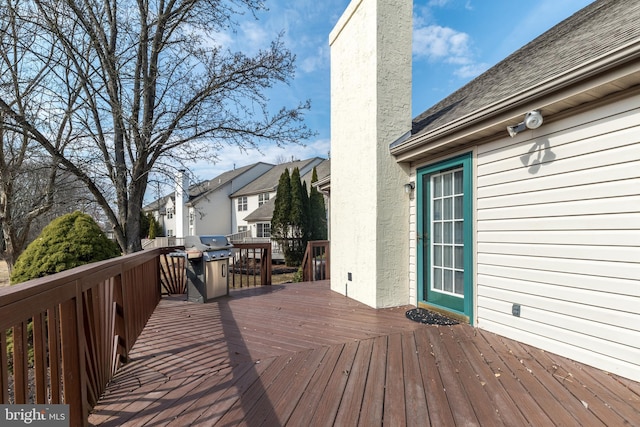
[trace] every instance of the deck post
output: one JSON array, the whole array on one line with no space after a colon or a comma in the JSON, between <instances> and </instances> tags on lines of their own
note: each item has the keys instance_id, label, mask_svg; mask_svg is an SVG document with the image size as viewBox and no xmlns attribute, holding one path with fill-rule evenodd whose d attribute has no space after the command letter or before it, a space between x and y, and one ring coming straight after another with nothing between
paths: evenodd
<instances>
[{"instance_id":1,"label":"deck post","mask_svg":"<svg viewBox=\"0 0 640 427\"><path fill-rule=\"evenodd\" d=\"M84 326L82 320L82 290L80 281L76 280L75 286L76 290L75 297L62 303L60 307L61 347L63 372L64 398L65 403L69 404L70 425L77 426L88 426L88 404L87 406L84 349Z\"/></svg>"}]
</instances>

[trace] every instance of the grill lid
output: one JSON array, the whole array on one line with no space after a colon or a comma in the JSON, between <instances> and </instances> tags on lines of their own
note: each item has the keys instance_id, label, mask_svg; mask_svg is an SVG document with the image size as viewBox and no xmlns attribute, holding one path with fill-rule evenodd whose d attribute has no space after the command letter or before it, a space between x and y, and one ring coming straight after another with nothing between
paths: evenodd
<instances>
[{"instance_id":1,"label":"grill lid","mask_svg":"<svg viewBox=\"0 0 640 427\"><path fill-rule=\"evenodd\" d=\"M231 249L233 246L224 235L194 235L185 237L185 249L193 248L204 252Z\"/></svg>"}]
</instances>

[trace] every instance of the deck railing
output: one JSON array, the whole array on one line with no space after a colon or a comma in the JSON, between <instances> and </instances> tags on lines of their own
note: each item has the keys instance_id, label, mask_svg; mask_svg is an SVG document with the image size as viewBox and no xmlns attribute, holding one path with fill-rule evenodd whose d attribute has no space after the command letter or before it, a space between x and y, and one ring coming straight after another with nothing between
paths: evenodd
<instances>
[{"instance_id":1,"label":"deck railing","mask_svg":"<svg viewBox=\"0 0 640 427\"><path fill-rule=\"evenodd\" d=\"M303 259L302 267L303 277L303 281L327 280L330 279L330 243L327 239L320 241L312 241L308 242Z\"/></svg>"},{"instance_id":2,"label":"deck railing","mask_svg":"<svg viewBox=\"0 0 640 427\"><path fill-rule=\"evenodd\" d=\"M272 281L272 247L270 242L263 243L234 243L234 256L230 261L230 273L229 286L233 288L239 288L249 286L271 285Z\"/></svg>"},{"instance_id":3,"label":"deck railing","mask_svg":"<svg viewBox=\"0 0 640 427\"><path fill-rule=\"evenodd\" d=\"M169 249L153 249L75 268L64 272L5 288L0 291L0 404L69 404L70 426L86 426L88 413L98 400L116 370L126 359L131 348L160 300L160 256ZM12 341L12 349L7 348Z\"/></svg>"}]
</instances>

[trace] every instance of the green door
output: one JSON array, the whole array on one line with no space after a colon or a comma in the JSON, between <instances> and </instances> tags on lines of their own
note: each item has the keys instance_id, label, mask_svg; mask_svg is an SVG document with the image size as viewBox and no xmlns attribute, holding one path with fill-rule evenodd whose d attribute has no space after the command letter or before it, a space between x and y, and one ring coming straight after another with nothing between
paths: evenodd
<instances>
[{"instance_id":1,"label":"green door","mask_svg":"<svg viewBox=\"0 0 640 427\"><path fill-rule=\"evenodd\" d=\"M473 277L472 272L473 262L472 239L472 158L470 154L458 157L418 170L418 265L419 298L421 302L446 310L472 321L473 299Z\"/></svg>"}]
</instances>

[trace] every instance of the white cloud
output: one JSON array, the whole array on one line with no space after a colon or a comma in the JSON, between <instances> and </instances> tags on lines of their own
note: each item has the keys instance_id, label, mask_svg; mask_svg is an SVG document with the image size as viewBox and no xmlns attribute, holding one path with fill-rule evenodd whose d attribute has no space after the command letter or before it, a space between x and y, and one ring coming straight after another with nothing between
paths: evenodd
<instances>
[{"instance_id":1,"label":"white cloud","mask_svg":"<svg viewBox=\"0 0 640 427\"><path fill-rule=\"evenodd\" d=\"M455 75L461 78L466 79L472 78L477 76L488 69L489 65L485 63L475 63L462 66L453 72Z\"/></svg>"},{"instance_id":2,"label":"white cloud","mask_svg":"<svg viewBox=\"0 0 640 427\"><path fill-rule=\"evenodd\" d=\"M272 38L270 34L265 30L265 28L254 21L249 21L242 24L243 42L243 46L253 48L250 50L256 50L267 45L271 42Z\"/></svg>"},{"instance_id":3,"label":"white cloud","mask_svg":"<svg viewBox=\"0 0 640 427\"><path fill-rule=\"evenodd\" d=\"M282 147L273 144L259 147L261 152L254 150L241 150L236 146L224 146L217 153L218 160L214 163L210 161L203 160L189 167L190 171L200 179L211 179L220 174L226 171L241 167L258 162L275 163L281 158L289 158L293 157L300 160L315 157L327 158L330 148L330 141L327 139L320 139L308 143L304 145L296 145L292 144Z\"/></svg>"},{"instance_id":4,"label":"white cloud","mask_svg":"<svg viewBox=\"0 0 640 427\"><path fill-rule=\"evenodd\" d=\"M467 79L478 75L487 68L486 64L477 62L472 48L473 42L469 34L455 29L437 24L431 12L430 7L447 5L448 1L444 0L433 0L428 3L428 7L424 7L418 10L414 18L413 45L413 55L415 61L426 60L432 63L448 64L454 67L451 73L460 78ZM466 2L466 10L471 8L470 0Z\"/></svg>"},{"instance_id":5,"label":"white cloud","mask_svg":"<svg viewBox=\"0 0 640 427\"><path fill-rule=\"evenodd\" d=\"M440 60L451 63L468 63L470 59L469 38L468 34L454 30L454 29L437 25L429 25L424 27L414 29L413 52L418 58L424 57L430 60Z\"/></svg>"},{"instance_id":6,"label":"white cloud","mask_svg":"<svg viewBox=\"0 0 640 427\"><path fill-rule=\"evenodd\" d=\"M451 0L430 0L428 4L428 6L433 7L435 6L440 7L445 6Z\"/></svg>"},{"instance_id":7,"label":"white cloud","mask_svg":"<svg viewBox=\"0 0 640 427\"><path fill-rule=\"evenodd\" d=\"M231 35L223 32L216 32L209 35L203 35L210 41L210 45L216 46L225 49L230 48L233 43L233 39Z\"/></svg>"},{"instance_id":8,"label":"white cloud","mask_svg":"<svg viewBox=\"0 0 640 427\"><path fill-rule=\"evenodd\" d=\"M299 67L303 72L308 73L312 73L320 69L329 68L329 51L328 46L319 46L316 50L315 55L310 55L303 59L299 63Z\"/></svg>"}]
</instances>

